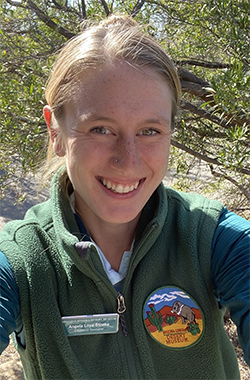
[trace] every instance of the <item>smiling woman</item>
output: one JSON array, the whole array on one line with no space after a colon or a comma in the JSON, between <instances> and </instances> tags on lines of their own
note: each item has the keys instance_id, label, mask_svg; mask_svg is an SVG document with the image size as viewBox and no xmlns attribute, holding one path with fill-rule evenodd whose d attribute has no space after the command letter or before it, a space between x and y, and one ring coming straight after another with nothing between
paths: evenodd
<instances>
[{"instance_id":1,"label":"smiling woman","mask_svg":"<svg viewBox=\"0 0 250 380\"><path fill-rule=\"evenodd\" d=\"M45 109L45 116L49 129L54 151L65 155L67 171L71 183L74 189L75 205L91 237L102 249L112 266L118 270L123 252L129 249L134 238L134 232L142 210L151 195L160 184L166 172L170 145L172 108L172 95L169 87L160 74L147 67L137 70L125 61L116 60L113 63L96 70L92 73L88 72L88 82L83 84L79 80L79 88L75 90L76 100L70 99L64 106L64 119L63 126L59 132L60 127L55 130L50 124L52 110L48 105ZM112 224L115 229L122 250L118 252L111 239L107 239Z\"/></svg>"},{"instance_id":2,"label":"smiling woman","mask_svg":"<svg viewBox=\"0 0 250 380\"><path fill-rule=\"evenodd\" d=\"M176 71L171 61L160 46L143 34L135 21L121 16L107 19L97 26L86 30L65 47L59 56L46 90L46 96L49 106L44 107L44 115L49 129L51 144L54 152L66 161L67 175L74 189L75 206L90 235L102 250L114 269L118 270L123 252L130 248L135 235L135 229L139 219L140 213L150 196L161 182L166 172L170 144L171 128L174 124L174 117L176 113L180 86ZM108 238L110 227L114 223L117 230L116 238L119 243L119 254L112 240ZM56 164L56 170L62 164L59 160Z\"/></svg>"},{"instance_id":3,"label":"smiling woman","mask_svg":"<svg viewBox=\"0 0 250 380\"><path fill-rule=\"evenodd\" d=\"M126 16L112 16L97 25L86 29L64 47L56 62L47 87L44 114L50 136L49 163L52 149L57 163L51 170L56 172L51 183L51 199L29 210L24 220L7 225L0 234L0 278L2 286L0 297L0 351L8 345L9 335L13 331L27 380L106 379L240 379L235 353L221 323L225 307L231 308L231 315L238 325L241 344L249 363L249 282L250 223L225 209L221 203L193 194L184 194L163 186L162 181L167 169L171 136L179 98L180 86L174 65L161 47L142 32L136 22ZM83 328L83 320L88 324Z\"/></svg>"}]
</instances>

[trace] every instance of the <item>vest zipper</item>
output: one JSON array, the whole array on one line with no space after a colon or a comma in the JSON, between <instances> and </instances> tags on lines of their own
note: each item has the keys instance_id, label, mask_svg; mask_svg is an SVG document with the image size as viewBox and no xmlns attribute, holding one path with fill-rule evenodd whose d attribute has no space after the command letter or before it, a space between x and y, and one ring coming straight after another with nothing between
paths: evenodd
<instances>
[{"instance_id":1,"label":"vest zipper","mask_svg":"<svg viewBox=\"0 0 250 380\"><path fill-rule=\"evenodd\" d=\"M129 372L129 378L132 379L138 379L138 376L135 363L135 360L132 347L131 336L128 332L124 315L124 313L126 310L125 300L123 294L119 292L118 293L117 300L118 304L118 308L117 311L119 315L119 320L122 332L124 336L123 342L124 344L124 349L127 363L127 367ZM146 243L146 241L150 238L154 231L157 227L157 223L153 222L149 229L149 236L145 236L142 240L139 246L137 247L136 252L140 251L142 245ZM127 278L129 273L128 272L124 283L123 291L127 288L128 280Z\"/></svg>"},{"instance_id":2,"label":"vest zipper","mask_svg":"<svg viewBox=\"0 0 250 380\"><path fill-rule=\"evenodd\" d=\"M124 315L124 313L126 310L125 301L124 297L122 293L116 291L109 281L108 281L97 271L91 261L89 264L94 273L96 273L101 280L105 283L112 292L116 294L117 301L118 305L117 312L119 315L119 320L121 327L122 333L124 337L123 340L124 350L127 364L127 368L129 372L129 378L132 379L137 379L138 377L132 347L132 343L129 335L128 332Z\"/></svg>"},{"instance_id":3,"label":"vest zipper","mask_svg":"<svg viewBox=\"0 0 250 380\"><path fill-rule=\"evenodd\" d=\"M124 299L123 295L119 292L118 293L118 298L117 296L118 306L117 311L119 315L119 319L122 330L123 333L126 338L128 336L128 332L124 316L124 314L123 314L126 310L125 302Z\"/></svg>"},{"instance_id":4,"label":"vest zipper","mask_svg":"<svg viewBox=\"0 0 250 380\"><path fill-rule=\"evenodd\" d=\"M126 307L124 297L122 293L118 292L117 300L118 302L118 306L117 311L119 315L119 319L121 327L122 332L124 336L123 342L124 344L124 349L126 358L127 366L129 373L129 378L132 379L137 379L138 377L133 353L131 340L128 331L125 320L124 313L126 311Z\"/></svg>"}]
</instances>

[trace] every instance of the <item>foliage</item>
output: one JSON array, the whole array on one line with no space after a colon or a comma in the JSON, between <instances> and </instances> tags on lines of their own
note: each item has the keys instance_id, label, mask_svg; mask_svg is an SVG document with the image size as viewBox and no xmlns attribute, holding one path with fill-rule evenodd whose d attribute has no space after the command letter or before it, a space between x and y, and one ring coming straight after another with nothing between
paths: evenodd
<instances>
[{"instance_id":1,"label":"foliage","mask_svg":"<svg viewBox=\"0 0 250 380\"><path fill-rule=\"evenodd\" d=\"M189 168L191 160L190 155L207 164L209 169L215 178L223 178L238 188L238 192L244 193L246 203L249 209L250 194L249 190L250 184L249 177L250 173L249 162L250 145L249 141L250 133L250 98L250 3L246 1L211 1L154 1L154 14L162 28L157 29L158 36L175 61L179 71L182 85L181 109L175 135L171 144L178 149L173 164L177 171L187 174L189 169L185 170L185 166ZM188 153L188 157L182 154L182 163L179 149Z\"/></svg>"},{"instance_id":2,"label":"foliage","mask_svg":"<svg viewBox=\"0 0 250 380\"><path fill-rule=\"evenodd\" d=\"M13 165L12 158L14 154L24 171L33 170L40 164L45 155L46 127L42 117L42 107L45 102L43 93L52 63L56 55L66 41L80 31L80 25L83 20L98 20L114 12L124 12L130 14L143 24L146 31L160 42L172 57L178 69L182 86L182 95L176 129L172 139L173 153L171 167L185 178L193 157L207 164L209 169L215 178L226 179L250 202L250 154L250 116L250 4L248 0L170 0L130 0L107 1L103 0L79 1L47 0L43 2L27 0L0 0L1 9L0 18L0 118L1 122L0 141L0 169Z\"/></svg>"}]
</instances>

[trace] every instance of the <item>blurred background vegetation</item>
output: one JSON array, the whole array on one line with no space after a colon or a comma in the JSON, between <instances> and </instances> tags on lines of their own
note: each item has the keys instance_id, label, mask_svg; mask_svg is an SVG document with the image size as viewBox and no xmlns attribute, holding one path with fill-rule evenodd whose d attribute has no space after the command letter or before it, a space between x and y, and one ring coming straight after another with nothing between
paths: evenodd
<instances>
[{"instance_id":1,"label":"blurred background vegetation","mask_svg":"<svg viewBox=\"0 0 250 380\"><path fill-rule=\"evenodd\" d=\"M46 157L47 130L42 115L42 109L45 104L44 91L52 63L65 42L80 31L80 25L83 20L99 20L115 12L129 14L142 24L146 32L159 41L174 61L178 70L182 87L180 110L176 123L176 129L172 139L172 148L170 164L171 184L181 190L189 191L198 190L212 197L215 192L222 196L231 209L248 217L250 206L250 6L249 0L181 0L166 1L162 0L115 1L97 0L48 0L44 1L18 0L0 0L0 197L8 183L7 178L14 175L24 176L30 171L35 172Z\"/></svg>"}]
</instances>

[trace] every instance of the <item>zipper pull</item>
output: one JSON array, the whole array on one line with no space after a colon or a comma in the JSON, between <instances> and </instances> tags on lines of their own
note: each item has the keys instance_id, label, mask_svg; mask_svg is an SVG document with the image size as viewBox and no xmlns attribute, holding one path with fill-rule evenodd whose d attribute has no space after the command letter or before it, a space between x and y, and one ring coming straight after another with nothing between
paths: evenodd
<instances>
[{"instance_id":1,"label":"zipper pull","mask_svg":"<svg viewBox=\"0 0 250 380\"><path fill-rule=\"evenodd\" d=\"M125 320L123 312L124 313L126 310L125 301L123 296L119 291L117 299L118 303L118 307L117 311L119 315L119 318L121 326L124 336L128 336L128 331L127 329Z\"/></svg>"}]
</instances>

